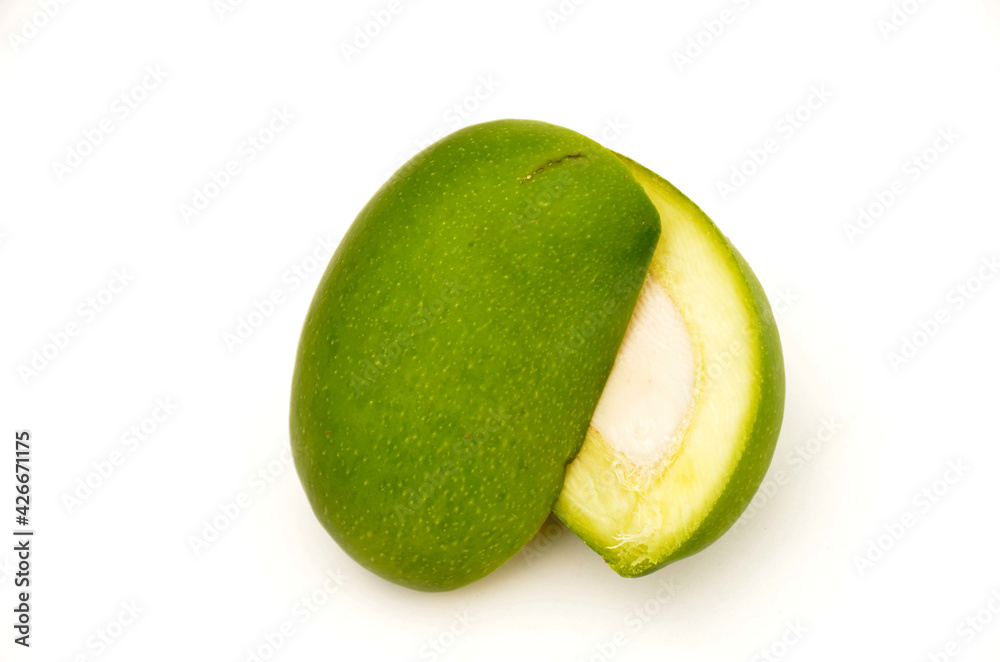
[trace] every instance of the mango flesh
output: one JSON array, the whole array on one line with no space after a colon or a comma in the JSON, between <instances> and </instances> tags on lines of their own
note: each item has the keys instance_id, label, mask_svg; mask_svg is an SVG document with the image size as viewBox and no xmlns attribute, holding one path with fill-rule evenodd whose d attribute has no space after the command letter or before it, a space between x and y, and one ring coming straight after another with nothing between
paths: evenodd
<instances>
[{"instance_id":1,"label":"mango flesh","mask_svg":"<svg viewBox=\"0 0 1000 662\"><path fill-rule=\"evenodd\" d=\"M659 211L663 228L643 292L643 298L582 449L568 469L565 485L554 512L617 572L626 577L641 576L704 549L731 527L750 503L770 464L781 426L785 391L784 367L777 326L762 287L747 263L706 214L671 184L632 160L621 157ZM650 366L671 365L671 375L650 373ZM654 389L651 385L663 378L664 386ZM653 391L652 403L641 401ZM673 433L663 434L665 422ZM637 379L646 389L635 388Z\"/></svg>"},{"instance_id":2,"label":"mango flesh","mask_svg":"<svg viewBox=\"0 0 1000 662\"><path fill-rule=\"evenodd\" d=\"M450 590L483 577L516 553L543 524L562 488L566 464L576 455L615 359L659 237L659 213L628 168L615 154L575 132L539 122L508 120L469 127L428 148L395 174L363 209L347 233L317 288L301 336L293 379L290 428L295 465L317 518L343 549L359 563L390 581L421 590Z\"/></svg>"}]
</instances>

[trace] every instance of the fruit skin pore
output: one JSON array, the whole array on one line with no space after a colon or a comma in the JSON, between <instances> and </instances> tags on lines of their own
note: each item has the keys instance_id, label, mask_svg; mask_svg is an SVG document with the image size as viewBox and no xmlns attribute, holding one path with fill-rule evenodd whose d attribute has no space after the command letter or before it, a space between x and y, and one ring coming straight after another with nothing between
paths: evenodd
<instances>
[{"instance_id":1,"label":"fruit skin pore","mask_svg":"<svg viewBox=\"0 0 1000 662\"><path fill-rule=\"evenodd\" d=\"M575 132L539 122L508 120L470 127L449 136L412 159L378 191L351 226L319 284L302 331L292 384L290 431L295 465L316 517L346 553L370 570L400 585L431 591L455 589L485 576L515 554L540 529L562 487L566 463L577 453L625 332L660 232L659 214L624 164L611 152Z\"/></svg>"},{"instance_id":2,"label":"fruit skin pore","mask_svg":"<svg viewBox=\"0 0 1000 662\"><path fill-rule=\"evenodd\" d=\"M587 447L596 432L592 430L577 462L586 454L589 464L581 465L579 482L573 473L576 466L570 465L566 486L555 507L555 513L617 572L626 577L643 576L704 549L732 527L749 504L765 476L774 452L783 416L785 388L784 366L778 329L763 289L745 260L702 210L668 182L630 159L619 155L653 199L659 198L669 202L658 208L665 228L653 261L653 269L657 267L672 239L670 223L683 222L689 230L693 228L712 245L715 256L739 285L725 296L738 299L744 309L752 310L746 331L746 343L754 349L752 401L744 404L747 418L741 426L738 439L720 438L718 444L739 444L742 450L738 460L730 466L728 476L691 475L691 482L719 480L718 493L692 527L678 527L679 544L659 534L673 524L668 521L645 537L636 535L606 507L607 500L615 501L598 482L591 483L601 453ZM586 487L596 492L596 496L585 496ZM684 495L666 495L681 500Z\"/></svg>"}]
</instances>

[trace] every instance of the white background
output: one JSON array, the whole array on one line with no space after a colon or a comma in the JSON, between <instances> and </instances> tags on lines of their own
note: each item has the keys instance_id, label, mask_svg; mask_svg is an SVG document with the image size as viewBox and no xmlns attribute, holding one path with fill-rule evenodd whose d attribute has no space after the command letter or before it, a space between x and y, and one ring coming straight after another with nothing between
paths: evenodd
<instances>
[{"instance_id":1,"label":"white background","mask_svg":"<svg viewBox=\"0 0 1000 662\"><path fill-rule=\"evenodd\" d=\"M0 660L246 660L285 627L274 659L629 660L873 660L1000 660L1000 613L990 613L991 592L1000 589L999 278L977 282L981 261L1000 255L997 153L1000 148L1000 4L995 0L910 0L898 30L888 31L892 0L615 1L563 2L529 2L407 1L357 54L343 50L388 2L246 1L222 12L211 0L151 3L105 0L60 3L49 19L34 2L5 0L0 11L0 304L2 315L0 533L13 529L13 430L33 431L33 648L13 646L13 543L0 543ZM326 257L364 203L418 142L471 123L509 117L544 119L588 134L663 174L706 209L752 264L777 310L789 376L786 417L767 488L742 524L705 552L642 579L622 580L570 532L555 525L489 578L452 593L426 595L389 584L354 564L315 522L287 456L287 401L298 331ZM224 340L276 289L282 301L232 352ZM181 213L231 159L241 170L196 216ZM295 115L264 149L251 151L244 142L267 126L276 110ZM895 182L900 193L860 234L846 229ZM156 411L158 398L177 408L140 441L127 434ZM84 309L122 271L128 284L98 313ZM198 554L191 545L215 520L226 529ZM754 172L733 194L719 191L740 165ZM62 349L46 348L70 323L79 331ZM902 363L890 359L913 336L922 345ZM772 150L763 166L743 164L769 141ZM60 167L73 149L87 153L68 173ZM32 375L33 351L53 357ZM916 179L912 157L934 160ZM135 95L126 118L121 95ZM958 626L978 614L984 626ZM303 613L302 599L324 602ZM927 325L942 310L947 323ZM959 286L979 290L962 300Z\"/></svg>"}]
</instances>

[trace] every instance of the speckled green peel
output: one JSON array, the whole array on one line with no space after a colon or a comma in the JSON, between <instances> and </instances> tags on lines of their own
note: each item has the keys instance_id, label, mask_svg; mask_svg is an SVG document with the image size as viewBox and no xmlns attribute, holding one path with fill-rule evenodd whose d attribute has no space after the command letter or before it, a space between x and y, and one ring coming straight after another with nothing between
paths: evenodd
<instances>
[{"instance_id":1,"label":"speckled green peel","mask_svg":"<svg viewBox=\"0 0 1000 662\"><path fill-rule=\"evenodd\" d=\"M575 132L538 122L511 120L478 125L455 133L414 158L375 195L350 228L318 287L302 332L294 374L291 407L291 440L296 467L317 518L348 554L375 573L402 585L425 590L450 590L485 576L515 554L542 525L562 487L565 467L578 450L624 334L661 230L657 211L627 167L611 152Z\"/></svg>"},{"instance_id":2,"label":"speckled green peel","mask_svg":"<svg viewBox=\"0 0 1000 662\"><path fill-rule=\"evenodd\" d=\"M712 221L680 191L641 165L622 157L659 211L664 228L647 276L666 292L683 318L694 345L697 365L690 414L669 454L656 463L640 466L611 446L593 426L578 456L568 468L564 488L554 509L558 516L622 576L641 576L707 547L735 523L753 497L768 468L781 427L785 387L782 354L777 328L763 289L745 261Z\"/></svg>"}]
</instances>

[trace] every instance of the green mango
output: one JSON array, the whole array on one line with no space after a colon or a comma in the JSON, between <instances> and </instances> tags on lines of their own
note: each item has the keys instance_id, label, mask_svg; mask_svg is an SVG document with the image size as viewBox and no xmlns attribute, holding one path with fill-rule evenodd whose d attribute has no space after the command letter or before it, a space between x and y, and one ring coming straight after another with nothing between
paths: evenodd
<instances>
[{"instance_id":1,"label":"green mango","mask_svg":"<svg viewBox=\"0 0 1000 662\"><path fill-rule=\"evenodd\" d=\"M293 377L290 428L295 465L316 517L345 552L366 568L391 581L421 590L450 590L484 577L516 553L541 527L561 491L566 466L578 452L624 336L660 234L659 213L630 170L614 153L573 131L540 122L505 120L466 128L429 147L401 169L375 195L350 227L320 282L303 327Z\"/></svg>"}]
</instances>

